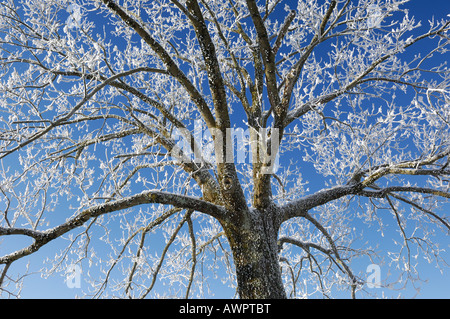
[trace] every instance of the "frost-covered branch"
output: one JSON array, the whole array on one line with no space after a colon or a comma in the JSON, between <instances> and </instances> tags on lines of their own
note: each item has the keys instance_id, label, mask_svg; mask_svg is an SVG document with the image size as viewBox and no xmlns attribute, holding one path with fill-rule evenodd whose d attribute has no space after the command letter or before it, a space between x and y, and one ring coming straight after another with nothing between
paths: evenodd
<instances>
[{"instance_id":1,"label":"frost-covered branch","mask_svg":"<svg viewBox=\"0 0 450 319\"><path fill-rule=\"evenodd\" d=\"M450 22L447 22L439 27L417 37L413 39L409 39L403 44L401 48L396 47L390 52L379 57L375 60L370 62L362 69L363 71L345 85L340 87L339 89L332 93L326 94L328 95L318 97L313 100L309 101L303 105L299 105L287 114L284 124L287 125L296 119L303 116L306 113L322 104L325 104L344 94L348 93L359 85L367 82L371 80L376 81L381 81L392 82L398 81L394 78L386 78L382 76L375 76L370 79L367 78L369 75L377 71L377 67L381 66L386 61L404 51L404 50L420 41L431 37L438 36L442 33L448 32ZM298 64L298 69L304 66L299 62L305 60L305 59L300 58ZM411 70L407 70L400 73L403 75L413 71ZM298 76L297 76L295 81L297 81Z\"/></svg>"},{"instance_id":2,"label":"frost-covered branch","mask_svg":"<svg viewBox=\"0 0 450 319\"><path fill-rule=\"evenodd\" d=\"M46 231L34 231L23 229L10 228L0 227L0 235L15 235L19 234L33 237L35 239L34 243L25 248L10 254L0 257L0 264L6 264L33 253L49 242L82 225L92 218L95 218L105 214L141 205L155 203L173 206L203 212L216 218L221 219L225 219L225 211L220 207L210 203L192 197L156 191L148 191L120 200L113 201L91 207L81 212L60 225Z\"/></svg>"},{"instance_id":3,"label":"frost-covered branch","mask_svg":"<svg viewBox=\"0 0 450 319\"><path fill-rule=\"evenodd\" d=\"M129 15L118 5L113 0L103 0L103 3L107 5L109 9L115 13L128 25L139 34L144 41L149 45L160 58L167 68L167 72L176 78L185 88L198 107L204 118L209 128L215 127L215 120L206 102L200 93L173 60L168 53L142 26Z\"/></svg>"}]
</instances>

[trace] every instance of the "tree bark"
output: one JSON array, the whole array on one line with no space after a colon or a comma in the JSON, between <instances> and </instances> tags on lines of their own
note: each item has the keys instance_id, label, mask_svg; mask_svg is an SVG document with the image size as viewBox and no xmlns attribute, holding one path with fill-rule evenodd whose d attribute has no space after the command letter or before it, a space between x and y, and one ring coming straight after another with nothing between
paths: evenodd
<instances>
[{"instance_id":1,"label":"tree bark","mask_svg":"<svg viewBox=\"0 0 450 319\"><path fill-rule=\"evenodd\" d=\"M281 275L278 257L277 236L279 225L272 218L272 214L250 209L243 219L241 224L228 225L224 227L227 236L232 250L236 271L238 288L238 292L241 299L285 299L286 295Z\"/></svg>"}]
</instances>

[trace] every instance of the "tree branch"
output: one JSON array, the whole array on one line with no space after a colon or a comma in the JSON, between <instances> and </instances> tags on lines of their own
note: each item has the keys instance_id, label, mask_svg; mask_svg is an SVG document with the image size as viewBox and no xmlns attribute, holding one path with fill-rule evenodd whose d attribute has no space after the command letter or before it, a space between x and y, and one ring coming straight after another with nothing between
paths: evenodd
<instances>
[{"instance_id":1,"label":"tree branch","mask_svg":"<svg viewBox=\"0 0 450 319\"><path fill-rule=\"evenodd\" d=\"M431 176L448 175L447 170L443 169L436 170L426 169L422 169L421 167L434 164L441 159L445 157L450 155L450 147L441 152L427 158L409 161L401 162L397 164L386 164L373 167L369 170L360 171L355 175L359 175L359 178L370 172L370 175L363 179L361 183L364 187L369 186L381 178L387 175L393 174L416 175L433 175Z\"/></svg>"},{"instance_id":2,"label":"tree branch","mask_svg":"<svg viewBox=\"0 0 450 319\"><path fill-rule=\"evenodd\" d=\"M288 31L290 25L294 19L296 14L295 10L291 10L290 12L285 19L285 20L277 36L273 49L273 53L275 56L277 52L281 46L283 40Z\"/></svg>"},{"instance_id":3,"label":"tree branch","mask_svg":"<svg viewBox=\"0 0 450 319\"><path fill-rule=\"evenodd\" d=\"M309 242L303 242L292 238L286 237L280 237L278 241L279 248L281 249L281 247L284 243L288 243L299 247L308 252L310 252L310 248L313 248L318 250L328 255L332 254L332 250L328 249L325 248L317 244Z\"/></svg>"},{"instance_id":4,"label":"tree branch","mask_svg":"<svg viewBox=\"0 0 450 319\"><path fill-rule=\"evenodd\" d=\"M214 104L217 124L218 128L222 130L230 127L230 121L228 112L227 97L223 80L214 44L211 38L197 0L187 0L186 5L189 12L189 17L191 22L194 27L203 56L208 76L209 84Z\"/></svg>"},{"instance_id":5,"label":"tree branch","mask_svg":"<svg viewBox=\"0 0 450 319\"><path fill-rule=\"evenodd\" d=\"M399 48L380 57L374 61L362 72L346 85L342 88L334 92L321 97L319 97L300 106L294 109L288 113L284 122L284 126L286 126L294 120L300 117L319 105L327 103L357 87L361 83L367 82L366 77L374 71L377 67L390 58L396 55L403 50L422 40L439 34L446 30L450 24L450 20L438 29L421 35L410 41L400 49ZM293 78L299 74L298 72L289 75ZM374 76L372 80L380 81L380 78ZM300 57L298 64L302 59ZM312 46L308 52L311 50L312 50Z\"/></svg>"},{"instance_id":6,"label":"tree branch","mask_svg":"<svg viewBox=\"0 0 450 319\"><path fill-rule=\"evenodd\" d=\"M331 188L322 190L315 193L296 200L294 200L280 207L279 208L279 215L282 222L294 217L305 217L308 211L313 208L327 203L345 196L354 194L360 191L362 188L361 184L353 184L351 185L338 186Z\"/></svg>"},{"instance_id":7,"label":"tree branch","mask_svg":"<svg viewBox=\"0 0 450 319\"><path fill-rule=\"evenodd\" d=\"M268 97L271 105L274 109L279 106L280 100L278 93L277 83L276 78L276 73L275 56L270 44L268 36L267 31L255 0L247 0L247 6L258 36L258 40L260 51L265 69Z\"/></svg>"},{"instance_id":8,"label":"tree branch","mask_svg":"<svg viewBox=\"0 0 450 319\"><path fill-rule=\"evenodd\" d=\"M141 72L144 70L141 68L125 71L114 75L106 79L100 84L97 86L78 103L67 114L53 122L52 122L46 127L33 135L25 141L21 143L15 147L7 151L3 151L3 155L0 155L0 159L26 146L36 140L40 138L46 134L54 128L61 125L69 119L87 102L98 92L106 86L111 83L118 79L135 73Z\"/></svg>"},{"instance_id":9,"label":"tree branch","mask_svg":"<svg viewBox=\"0 0 450 319\"><path fill-rule=\"evenodd\" d=\"M186 90L198 108L203 117L208 128L214 128L216 124L215 120L206 102L200 93L176 64L165 49L134 19L129 16L121 7L111 0L103 0L103 3L116 14L129 26L138 33L141 37L152 49L160 58L162 62L166 65L168 73L178 80Z\"/></svg>"},{"instance_id":10,"label":"tree branch","mask_svg":"<svg viewBox=\"0 0 450 319\"><path fill-rule=\"evenodd\" d=\"M427 194L444 197L446 198L450 198L450 192L447 192L439 190L422 187L404 186L388 186L390 187L381 188L377 190L373 191L369 191L365 190L359 192L358 195L361 195L369 197L385 198L389 194L393 192L409 192Z\"/></svg>"},{"instance_id":11,"label":"tree branch","mask_svg":"<svg viewBox=\"0 0 450 319\"><path fill-rule=\"evenodd\" d=\"M358 193L358 195L362 196L378 198L387 198L390 196L411 206L415 208L420 211L421 211L437 220L445 226L450 231L450 223L435 213L419 205L418 204L395 193L393 193L397 187L393 187L379 188L377 186L376 191L368 191L364 190ZM439 194L434 194L434 190L431 189L428 191L434 195L438 195ZM405 192L415 192L412 190L402 190ZM447 191L445 197L449 197L450 195ZM416 187L417 192L424 193L423 191L419 191ZM407 187L402 187L405 188Z\"/></svg>"},{"instance_id":12,"label":"tree branch","mask_svg":"<svg viewBox=\"0 0 450 319\"><path fill-rule=\"evenodd\" d=\"M309 221L324 235L328 242L334 255L336 256L336 260L339 265L343 267L344 267L344 271L348 276L350 279L350 283L352 291L352 299L355 299L355 293L357 284L357 280L356 278L347 264L342 260L334 242L331 236L328 232L317 220L313 218L310 214L306 213L304 217Z\"/></svg>"},{"instance_id":13,"label":"tree branch","mask_svg":"<svg viewBox=\"0 0 450 319\"><path fill-rule=\"evenodd\" d=\"M29 246L13 253L0 257L0 264L4 264L12 262L22 257L33 253L49 242L82 225L90 219L109 213L145 204L153 204L151 203L170 205L181 208L202 212L219 220L226 220L225 210L221 207L193 197L157 191L146 191L139 194L122 199L97 205L87 209L78 214L64 223L49 230L40 232L20 229L13 229L0 227L0 235L23 234L34 238L35 242Z\"/></svg>"}]
</instances>

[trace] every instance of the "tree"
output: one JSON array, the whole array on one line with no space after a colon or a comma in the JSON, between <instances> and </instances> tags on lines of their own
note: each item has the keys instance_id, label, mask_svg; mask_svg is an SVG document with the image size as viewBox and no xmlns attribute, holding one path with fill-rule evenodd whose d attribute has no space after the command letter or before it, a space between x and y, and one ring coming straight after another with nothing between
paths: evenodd
<instances>
[{"instance_id":1,"label":"tree","mask_svg":"<svg viewBox=\"0 0 450 319\"><path fill-rule=\"evenodd\" d=\"M0 231L7 249L0 255L2 295L19 294L12 285L23 277L10 275L15 261L28 257L50 242L68 240L66 246L51 259L49 274L73 264L90 268L82 273L87 279L92 272L92 296L148 297L160 295L159 279L167 283L167 296L207 296L207 280L215 275L236 289L240 298L271 298L302 297L312 292L328 296L344 286L353 298L365 291L365 277L355 271L358 258L368 258L376 265L384 255L412 280L418 256L442 263L439 235L447 240L450 224L444 209L449 197L450 119L450 76L444 56L448 49L450 20L431 20L426 28L409 15L405 0L329 0L325 1L187 0L131 1L6 0L0 5L1 51L1 207ZM391 228L394 222L398 233L387 232L398 245L375 247L377 241L360 230Z\"/></svg>"}]
</instances>

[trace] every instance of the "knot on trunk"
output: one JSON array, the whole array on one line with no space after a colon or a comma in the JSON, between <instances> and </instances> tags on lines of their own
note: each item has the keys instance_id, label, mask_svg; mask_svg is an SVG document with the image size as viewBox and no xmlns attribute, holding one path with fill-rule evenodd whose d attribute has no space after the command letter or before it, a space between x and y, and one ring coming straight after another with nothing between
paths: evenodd
<instances>
[{"instance_id":1,"label":"knot on trunk","mask_svg":"<svg viewBox=\"0 0 450 319\"><path fill-rule=\"evenodd\" d=\"M234 183L234 180L232 176L230 175L225 175L222 180L222 186L224 190L229 190L233 187Z\"/></svg>"}]
</instances>

